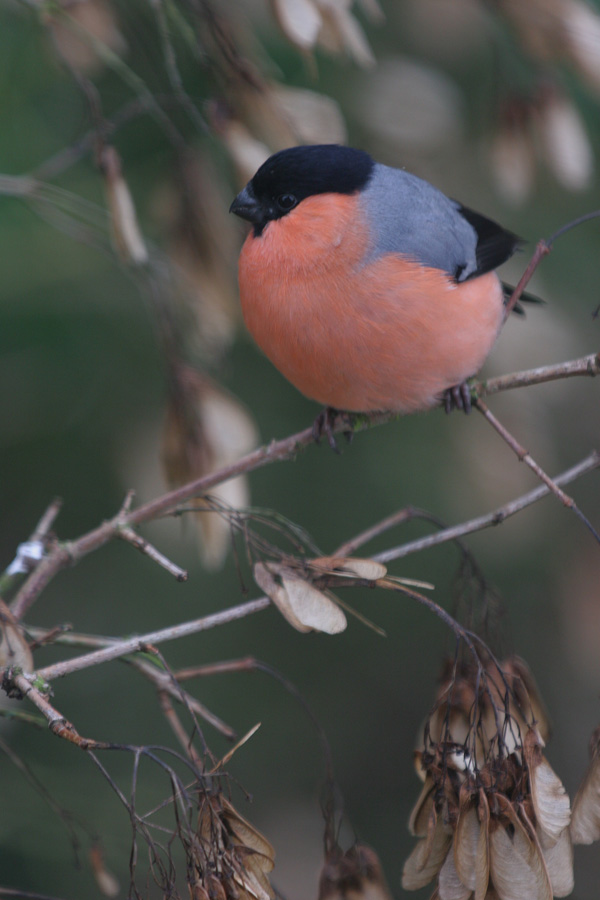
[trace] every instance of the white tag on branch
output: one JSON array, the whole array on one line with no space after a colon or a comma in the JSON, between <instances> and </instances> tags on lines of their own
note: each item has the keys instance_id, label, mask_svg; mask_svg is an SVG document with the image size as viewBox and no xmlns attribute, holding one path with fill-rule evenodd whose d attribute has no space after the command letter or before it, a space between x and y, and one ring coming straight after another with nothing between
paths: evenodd
<instances>
[{"instance_id":1,"label":"white tag on branch","mask_svg":"<svg viewBox=\"0 0 600 900\"><path fill-rule=\"evenodd\" d=\"M299 631L305 633L311 630L334 634L344 631L347 626L347 621L343 612L333 600L301 577L293 570L279 564L266 564L258 561L254 568L254 578L257 584L272 601L290 624Z\"/></svg>"},{"instance_id":2,"label":"white tag on branch","mask_svg":"<svg viewBox=\"0 0 600 900\"><path fill-rule=\"evenodd\" d=\"M42 559L44 555L44 545L41 540L23 542L18 546L16 556L7 569L6 574L11 575L22 574L26 574L30 572L36 563Z\"/></svg>"}]
</instances>

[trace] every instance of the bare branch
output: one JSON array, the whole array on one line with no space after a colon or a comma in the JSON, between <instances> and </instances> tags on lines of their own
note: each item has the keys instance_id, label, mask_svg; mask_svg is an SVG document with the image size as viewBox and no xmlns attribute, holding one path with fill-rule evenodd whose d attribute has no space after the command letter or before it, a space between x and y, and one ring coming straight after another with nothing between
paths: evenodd
<instances>
[{"instance_id":1,"label":"bare branch","mask_svg":"<svg viewBox=\"0 0 600 900\"><path fill-rule=\"evenodd\" d=\"M110 541L119 531L176 512L181 505L210 491L213 487L242 473L248 473L269 464L294 458L297 453L315 441L312 426L281 440L274 440L244 456L236 462L159 496L134 510L126 510L74 541L57 545L29 576L13 600L11 608L16 618L21 619L51 579L62 569ZM553 366L536 369L475 383L473 390L476 398L485 394L576 375L595 375L600 368L600 353ZM394 412L355 416L355 431L389 422L398 417ZM332 422L332 433L338 433L348 430L347 418L341 414Z\"/></svg>"},{"instance_id":2,"label":"bare branch","mask_svg":"<svg viewBox=\"0 0 600 900\"><path fill-rule=\"evenodd\" d=\"M588 376L593 377L600 374L600 353L596 353L573 360L561 363L496 377L483 381L476 382L473 388L474 397L481 397L507 390L578 376Z\"/></svg>"},{"instance_id":3,"label":"bare branch","mask_svg":"<svg viewBox=\"0 0 600 900\"><path fill-rule=\"evenodd\" d=\"M512 449L519 460L525 463L562 503L567 509L572 509L600 544L600 536L593 526L571 497L566 494L545 472L527 451L502 424L489 409L483 400L477 398L475 406L485 418Z\"/></svg>"},{"instance_id":4,"label":"bare branch","mask_svg":"<svg viewBox=\"0 0 600 900\"><path fill-rule=\"evenodd\" d=\"M261 611L270 605L270 600L264 596L255 600L191 621L125 640L100 650L51 665L36 672L37 676L45 681L49 681L94 665L107 662L134 653L144 650L145 645L154 644L176 639L210 629Z\"/></svg>"},{"instance_id":5,"label":"bare branch","mask_svg":"<svg viewBox=\"0 0 600 900\"><path fill-rule=\"evenodd\" d=\"M176 578L177 581L182 582L187 581L188 577L188 572L175 564L145 539L129 527L123 527L117 532L118 536L130 543L144 554L153 560Z\"/></svg>"},{"instance_id":6,"label":"bare branch","mask_svg":"<svg viewBox=\"0 0 600 900\"><path fill-rule=\"evenodd\" d=\"M545 485L541 485L533 490L486 514L427 536L374 555L373 559L385 563L392 561L449 541L455 540L467 534L482 530L487 527L499 525L506 519L549 494L551 490ZM600 466L600 454L595 451L577 465L557 476L553 479L555 484L560 485L567 484L575 480Z\"/></svg>"},{"instance_id":7,"label":"bare branch","mask_svg":"<svg viewBox=\"0 0 600 900\"><path fill-rule=\"evenodd\" d=\"M17 670L10 669L5 670L2 682L2 686L9 696L15 691L32 702L48 721L48 725L53 734L75 744L83 750L94 749L108 749L114 746L109 743L85 738L80 735L69 721L52 706L42 691L35 687L31 679L39 680L37 676L28 676Z\"/></svg>"}]
</instances>

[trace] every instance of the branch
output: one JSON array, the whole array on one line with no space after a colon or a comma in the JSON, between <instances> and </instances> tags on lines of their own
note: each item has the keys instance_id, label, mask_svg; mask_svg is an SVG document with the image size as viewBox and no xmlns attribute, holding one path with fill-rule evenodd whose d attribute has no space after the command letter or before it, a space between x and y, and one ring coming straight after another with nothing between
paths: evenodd
<instances>
[{"instance_id":1,"label":"branch","mask_svg":"<svg viewBox=\"0 0 600 900\"><path fill-rule=\"evenodd\" d=\"M148 644L156 644L190 635L237 620L265 609L270 605L270 600L264 596L255 600L191 621L118 642L100 650L51 665L36 672L38 678L49 681L94 665L107 662L134 653L143 651Z\"/></svg>"},{"instance_id":2,"label":"branch","mask_svg":"<svg viewBox=\"0 0 600 900\"><path fill-rule=\"evenodd\" d=\"M600 536L589 520L571 497L564 492L533 458L529 452L522 446L490 410L482 399L477 399L475 406L513 451L519 460L525 463L559 500L565 507L572 510L589 530L599 544Z\"/></svg>"},{"instance_id":3,"label":"branch","mask_svg":"<svg viewBox=\"0 0 600 900\"><path fill-rule=\"evenodd\" d=\"M30 575L14 598L11 608L15 617L20 620L53 577L62 569L109 542L120 531L177 511L178 507L190 500L208 492L217 485L238 475L249 473L266 465L291 459L299 452L314 442L313 428L309 427L286 438L272 441L241 458L236 462L170 491L133 510L124 509L116 516L74 541L58 544ZM476 396L575 375L595 375L600 369L600 353L580 359L475 383L473 389ZM389 422L397 417L397 413L379 413L354 416L355 431ZM343 432L348 430L347 417L343 414L335 417L332 423L332 434Z\"/></svg>"},{"instance_id":4,"label":"branch","mask_svg":"<svg viewBox=\"0 0 600 900\"><path fill-rule=\"evenodd\" d=\"M375 555L371 558L385 564L392 561L449 541L455 540L467 534L482 530L488 527L499 525L506 519L539 500L550 493L550 488L545 485L541 485L533 490L517 498L489 513L462 523L442 530L434 534L407 543ZM595 451L575 466L554 478L554 483L560 485L568 484L585 474L600 467L600 453Z\"/></svg>"},{"instance_id":5,"label":"branch","mask_svg":"<svg viewBox=\"0 0 600 900\"><path fill-rule=\"evenodd\" d=\"M43 692L36 687L33 682L40 683L37 674L27 675L13 668L9 668L4 671L2 682L2 687L10 697L19 695L30 700L47 719L49 728L55 735L69 741L84 750L93 749L110 749L113 745L109 743L83 738L69 721L52 706Z\"/></svg>"},{"instance_id":6,"label":"branch","mask_svg":"<svg viewBox=\"0 0 600 900\"><path fill-rule=\"evenodd\" d=\"M477 382L473 385L473 396L477 398L507 390L533 385L576 376L588 376L593 377L600 374L600 353L582 357L578 359L500 376Z\"/></svg>"}]
</instances>

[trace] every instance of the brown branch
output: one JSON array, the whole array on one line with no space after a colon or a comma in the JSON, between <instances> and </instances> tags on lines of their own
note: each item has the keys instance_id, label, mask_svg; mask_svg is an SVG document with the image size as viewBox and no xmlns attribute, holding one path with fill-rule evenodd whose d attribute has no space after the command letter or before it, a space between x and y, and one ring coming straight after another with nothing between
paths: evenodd
<instances>
[{"instance_id":1,"label":"brown branch","mask_svg":"<svg viewBox=\"0 0 600 900\"><path fill-rule=\"evenodd\" d=\"M125 508L116 516L74 541L58 544L30 575L14 598L11 607L16 618L21 619L48 583L59 571L107 543L121 531L177 511L182 504L209 491L213 487L242 473L248 473L271 463L289 460L315 440L311 427L283 439L272 441L241 458L236 462L166 493L133 510ZM490 393L576 375L595 375L600 369L600 353L573 361L517 373L477 383L474 387L475 397ZM395 413L377 413L379 414L356 416L355 423L356 430L385 423L398 417ZM347 418L340 414L332 423L332 432L338 433L348 430Z\"/></svg>"},{"instance_id":2,"label":"brown branch","mask_svg":"<svg viewBox=\"0 0 600 900\"><path fill-rule=\"evenodd\" d=\"M50 704L45 695L38 688L34 686L30 678L35 678L36 682L40 680L37 675L28 676L14 669L6 669L2 681L2 686L9 696L20 696L31 701L48 721L49 729L57 736L77 745L81 749L85 750L92 749L108 749L112 747L110 743L98 741L82 737L71 723Z\"/></svg>"},{"instance_id":3,"label":"brown branch","mask_svg":"<svg viewBox=\"0 0 600 900\"><path fill-rule=\"evenodd\" d=\"M233 740L238 734L196 698L174 683L173 677L163 670L139 657L133 656L125 661L151 681L158 690L166 691L177 700L183 702L195 713L200 716L228 739ZM49 632L45 629L33 626L27 626L27 634L41 643L47 639L55 643L71 646L100 648L115 647L121 645L121 639L112 637L101 637L65 631L59 629ZM0 605L0 614L2 609Z\"/></svg>"},{"instance_id":4,"label":"brown branch","mask_svg":"<svg viewBox=\"0 0 600 900\"><path fill-rule=\"evenodd\" d=\"M538 243L532 257L521 278L512 293L505 307L505 321L517 303L539 264L546 255L550 253L551 247L550 243L542 239Z\"/></svg>"},{"instance_id":5,"label":"brown branch","mask_svg":"<svg viewBox=\"0 0 600 900\"><path fill-rule=\"evenodd\" d=\"M107 662L131 654L142 651L146 645L159 643L180 638L231 622L265 609L270 605L270 599L262 597L216 613L191 621L172 626L140 636L121 641L91 653L53 664L37 671L37 676L45 681L49 681L94 665Z\"/></svg>"},{"instance_id":6,"label":"brown branch","mask_svg":"<svg viewBox=\"0 0 600 900\"><path fill-rule=\"evenodd\" d=\"M559 500L567 508L572 510L576 514L600 544L600 536L593 526L571 497L564 492L533 458L529 452L522 446L489 409L482 399L477 399L475 404L477 408L513 451L519 460L525 463Z\"/></svg>"},{"instance_id":7,"label":"brown branch","mask_svg":"<svg viewBox=\"0 0 600 900\"><path fill-rule=\"evenodd\" d=\"M477 382L473 387L473 397L477 398L507 390L578 376L588 376L593 377L600 374L600 353L595 353L578 359L500 376Z\"/></svg>"},{"instance_id":8,"label":"brown branch","mask_svg":"<svg viewBox=\"0 0 600 900\"><path fill-rule=\"evenodd\" d=\"M175 564L145 539L129 527L124 527L118 530L117 535L131 544L175 577L178 582L185 582L188 578L188 572Z\"/></svg>"},{"instance_id":9,"label":"brown branch","mask_svg":"<svg viewBox=\"0 0 600 900\"><path fill-rule=\"evenodd\" d=\"M395 560L446 542L451 541L477 531L500 524L510 517L549 494L551 490L545 484L540 486L489 513L399 546L375 555L372 559L385 563ZM600 466L600 454L595 451L576 465L553 479L555 484L560 485L569 483Z\"/></svg>"},{"instance_id":10,"label":"brown branch","mask_svg":"<svg viewBox=\"0 0 600 900\"><path fill-rule=\"evenodd\" d=\"M174 708L169 695L166 690L159 690L158 693L159 704L162 712L176 737L183 749L193 763L201 769L202 764L201 758L194 746L192 740L186 731L177 714Z\"/></svg>"},{"instance_id":11,"label":"brown branch","mask_svg":"<svg viewBox=\"0 0 600 900\"><path fill-rule=\"evenodd\" d=\"M343 557L352 555L357 549L386 531L415 517L421 517L426 518L430 515L425 511L416 509L412 507L406 507L387 517L340 545L331 555L335 557Z\"/></svg>"}]
</instances>

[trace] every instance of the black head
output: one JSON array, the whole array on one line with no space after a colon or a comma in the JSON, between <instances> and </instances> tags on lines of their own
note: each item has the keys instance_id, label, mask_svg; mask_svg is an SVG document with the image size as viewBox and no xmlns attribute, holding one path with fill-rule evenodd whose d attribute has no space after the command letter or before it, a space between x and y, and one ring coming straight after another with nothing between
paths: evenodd
<instances>
[{"instance_id":1,"label":"black head","mask_svg":"<svg viewBox=\"0 0 600 900\"><path fill-rule=\"evenodd\" d=\"M294 147L280 151L272 156L262 165L248 184L233 201L229 210L253 223L255 236L259 236L270 221L283 217L304 199L313 195L331 192L335 193L350 194L362 189L368 182L375 163L368 154L362 151L335 144L325 144Z\"/></svg>"}]
</instances>

